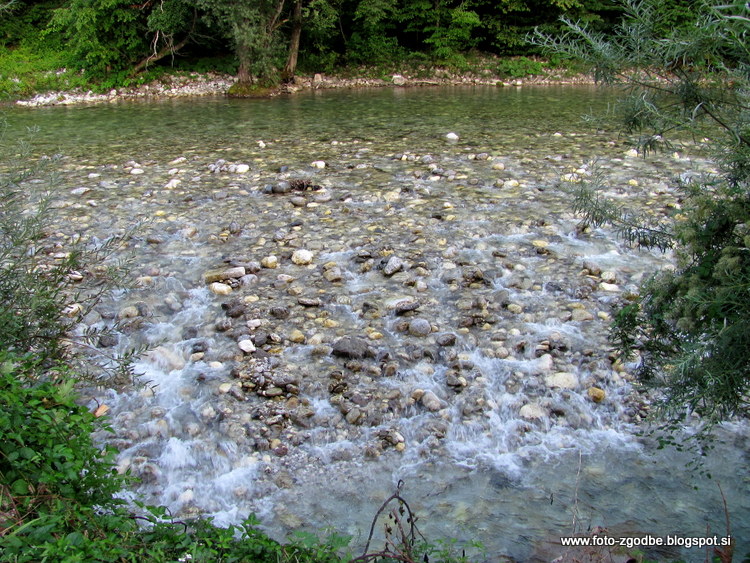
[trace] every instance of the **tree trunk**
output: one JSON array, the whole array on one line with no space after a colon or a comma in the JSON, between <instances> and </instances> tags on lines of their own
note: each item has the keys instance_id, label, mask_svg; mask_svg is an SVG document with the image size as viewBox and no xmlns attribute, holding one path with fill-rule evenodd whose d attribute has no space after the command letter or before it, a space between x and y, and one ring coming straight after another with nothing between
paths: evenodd
<instances>
[{"instance_id":1,"label":"tree trunk","mask_svg":"<svg viewBox=\"0 0 750 563\"><path fill-rule=\"evenodd\" d=\"M150 55L138 63L131 72L131 76L134 76L150 64L163 58L170 54L175 54L188 43L190 36L188 36L175 46L171 43L165 46L159 51Z\"/></svg>"},{"instance_id":2,"label":"tree trunk","mask_svg":"<svg viewBox=\"0 0 750 563\"><path fill-rule=\"evenodd\" d=\"M250 50L246 44L239 44L236 50L239 63L237 77L237 83L241 85L249 85L252 83L252 79L249 68L250 66Z\"/></svg>"},{"instance_id":3,"label":"tree trunk","mask_svg":"<svg viewBox=\"0 0 750 563\"><path fill-rule=\"evenodd\" d=\"M282 73L282 82L287 83L293 83L297 64L302 27L302 0L296 0L294 8L292 25L293 25L291 34L288 58Z\"/></svg>"}]
</instances>

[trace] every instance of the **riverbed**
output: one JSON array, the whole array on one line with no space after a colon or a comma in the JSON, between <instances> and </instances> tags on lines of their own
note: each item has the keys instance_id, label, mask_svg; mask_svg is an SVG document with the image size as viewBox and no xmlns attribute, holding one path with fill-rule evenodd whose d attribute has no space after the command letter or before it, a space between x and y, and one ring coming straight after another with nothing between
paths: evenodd
<instances>
[{"instance_id":1,"label":"riverbed","mask_svg":"<svg viewBox=\"0 0 750 563\"><path fill-rule=\"evenodd\" d=\"M236 523L253 512L277 538L301 530L334 528L363 545L373 514L400 482L426 536L482 541L490 562L505 554L519 560L551 558L558 536L603 527L619 534L725 535L719 481L727 498L735 537L747 537L750 509L747 492L747 426L728 424L700 472L687 469L692 454L655 449L652 439L640 437L651 399L633 380L634 365L615 361L606 331L617 306L636 295L640 283L659 268L671 267L671 255L631 249L606 229L586 228L570 208L578 183L602 176L607 195L632 208L665 220L681 211L673 177L713 169L697 143L643 158L614 130L596 129L581 119L585 113L604 114L616 105L616 93L588 86L542 86L518 88L468 87L310 92L266 100L205 99L10 110L10 134L24 126L39 127L32 143L37 154L60 154L53 235L63 249L75 236L95 243L139 225L123 250L133 257L134 287L117 291L83 321L89 327L117 326L116 338L100 343L105 352L118 354L143 343L150 348L134 364L143 386L92 389L91 405L107 404L114 435L100 437L120 449L119 468L142 478L131 495L168 506L176 517L209 514L222 524ZM704 560L704 551L683 550L687 560Z\"/></svg>"}]
</instances>

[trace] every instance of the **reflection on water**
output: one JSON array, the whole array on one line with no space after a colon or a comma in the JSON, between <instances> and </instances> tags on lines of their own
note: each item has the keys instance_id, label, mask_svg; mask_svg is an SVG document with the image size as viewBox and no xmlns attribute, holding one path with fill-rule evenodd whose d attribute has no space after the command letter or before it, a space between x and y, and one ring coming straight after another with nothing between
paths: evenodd
<instances>
[{"instance_id":1,"label":"reflection on water","mask_svg":"<svg viewBox=\"0 0 750 563\"><path fill-rule=\"evenodd\" d=\"M657 450L636 436L648 408L624 365L612 364L605 329L621 298L670 257L626 249L605 230L582 232L570 210L572 181L600 170L608 176L608 195L657 215L672 215L677 208L668 175L712 167L693 148L648 159L633 156L616 134L588 129L579 119L583 113L605 111L615 98L612 93L587 87L495 88L482 87L305 93L271 100L205 99L8 111L11 136L25 126L36 126L35 151L64 155L52 238L64 247L73 232L100 239L145 221L130 243L139 287L119 293L84 322L102 327L118 316L127 322L115 351L146 340L154 349L137 363L150 388L101 392L97 399L110 405L121 467L143 478L137 492L181 515L207 513L228 524L256 511L275 534L330 525L362 538L376 509L400 481L427 534L482 540L492 560L499 554L544 559L560 534L602 526L622 534L642 532L696 536L722 532L723 511L716 484L685 470L689 455ZM750 513L746 477L747 428L730 427L705 464L726 492L736 537L746 535ZM242 266L245 276L224 296L209 291L203 274L227 266ZM282 187L299 179L321 189L302 191ZM311 251L310 264L292 258L299 248ZM237 346L250 338L256 351L245 354ZM592 387L605 393L600 403L591 399ZM682 555L696 561L704 556L695 549ZM358 339L346 349L344 338Z\"/></svg>"}]
</instances>

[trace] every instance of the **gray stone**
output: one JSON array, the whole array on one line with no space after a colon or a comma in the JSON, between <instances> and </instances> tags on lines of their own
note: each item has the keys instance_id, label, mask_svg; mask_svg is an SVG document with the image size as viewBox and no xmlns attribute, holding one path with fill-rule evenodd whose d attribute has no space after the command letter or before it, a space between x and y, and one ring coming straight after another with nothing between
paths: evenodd
<instances>
[{"instance_id":1,"label":"gray stone","mask_svg":"<svg viewBox=\"0 0 750 563\"><path fill-rule=\"evenodd\" d=\"M418 309L420 305L419 301L409 298L400 298L402 299L397 299L388 303L387 305L387 309L395 311L396 315L401 315L414 310Z\"/></svg>"},{"instance_id":2,"label":"gray stone","mask_svg":"<svg viewBox=\"0 0 750 563\"><path fill-rule=\"evenodd\" d=\"M431 332L431 325L426 319L416 318L410 321L409 324L408 330L411 335L419 337L423 337L429 335Z\"/></svg>"},{"instance_id":3,"label":"gray stone","mask_svg":"<svg viewBox=\"0 0 750 563\"><path fill-rule=\"evenodd\" d=\"M346 358L357 359L361 359L369 354L369 347L367 341L358 337L344 336L333 343L332 352L333 355Z\"/></svg>"},{"instance_id":4,"label":"gray stone","mask_svg":"<svg viewBox=\"0 0 750 563\"><path fill-rule=\"evenodd\" d=\"M436 343L440 346L451 346L455 345L457 338L456 334L450 333L441 333L436 336Z\"/></svg>"},{"instance_id":5,"label":"gray stone","mask_svg":"<svg viewBox=\"0 0 750 563\"><path fill-rule=\"evenodd\" d=\"M391 256L390 258L384 267L383 270L384 275L391 276L405 268L405 265L404 261L396 256Z\"/></svg>"}]
</instances>

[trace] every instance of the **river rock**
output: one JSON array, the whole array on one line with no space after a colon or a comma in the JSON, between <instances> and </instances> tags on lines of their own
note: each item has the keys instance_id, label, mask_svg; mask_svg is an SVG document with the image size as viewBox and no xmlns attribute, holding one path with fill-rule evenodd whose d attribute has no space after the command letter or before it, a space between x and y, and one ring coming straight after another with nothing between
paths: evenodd
<instances>
[{"instance_id":1,"label":"river rock","mask_svg":"<svg viewBox=\"0 0 750 563\"><path fill-rule=\"evenodd\" d=\"M448 132L450 133L446 134L445 138L450 141L458 141L460 137L459 136L459 135L453 132Z\"/></svg>"},{"instance_id":2,"label":"river rock","mask_svg":"<svg viewBox=\"0 0 750 563\"><path fill-rule=\"evenodd\" d=\"M304 249L298 249L293 252L291 259L294 264L299 265L307 265L311 263L313 259L313 254L311 251Z\"/></svg>"},{"instance_id":3,"label":"river rock","mask_svg":"<svg viewBox=\"0 0 750 563\"><path fill-rule=\"evenodd\" d=\"M343 278L343 274L340 268L336 265L333 266L324 270L323 276L326 280L332 283L340 282Z\"/></svg>"},{"instance_id":4,"label":"river rock","mask_svg":"<svg viewBox=\"0 0 750 563\"><path fill-rule=\"evenodd\" d=\"M571 319L577 322L590 321L594 319L594 316L590 312L583 308L577 308L572 311Z\"/></svg>"},{"instance_id":5,"label":"river rock","mask_svg":"<svg viewBox=\"0 0 750 563\"><path fill-rule=\"evenodd\" d=\"M605 391L603 389L593 386L588 389L587 394L590 400L596 403L600 403L605 399L606 395Z\"/></svg>"},{"instance_id":6,"label":"river rock","mask_svg":"<svg viewBox=\"0 0 750 563\"><path fill-rule=\"evenodd\" d=\"M386 308L395 312L396 315L402 315L408 312L413 311L419 308L420 304L418 300L406 297L408 298L398 298L387 303Z\"/></svg>"},{"instance_id":7,"label":"river rock","mask_svg":"<svg viewBox=\"0 0 750 563\"><path fill-rule=\"evenodd\" d=\"M418 318L410 320L408 329L409 333L413 336L421 337L425 337L431 333L431 325L426 319Z\"/></svg>"},{"instance_id":8,"label":"river rock","mask_svg":"<svg viewBox=\"0 0 750 563\"><path fill-rule=\"evenodd\" d=\"M423 406L428 410L432 412L436 412L443 408L443 402L439 398L434 392L428 390L423 393L419 399Z\"/></svg>"},{"instance_id":9,"label":"river rock","mask_svg":"<svg viewBox=\"0 0 750 563\"><path fill-rule=\"evenodd\" d=\"M316 160L311 163L312 168L322 169L326 167L326 162L321 160Z\"/></svg>"},{"instance_id":10,"label":"river rock","mask_svg":"<svg viewBox=\"0 0 750 563\"><path fill-rule=\"evenodd\" d=\"M217 295L228 295L232 293L232 286L219 282L214 282L209 285L210 291Z\"/></svg>"},{"instance_id":11,"label":"river rock","mask_svg":"<svg viewBox=\"0 0 750 563\"><path fill-rule=\"evenodd\" d=\"M615 284L603 282L599 283L599 288L604 291L611 292L616 292L620 290L619 286Z\"/></svg>"},{"instance_id":12,"label":"river rock","mask_svg":"<svg viewBox=\"0 0 750 563\"><path fill-rule=\"evenodd\" d=\"M250 339L245 339L238 342L238 346L244 353L249 354L256 351L256 347Z\"/></svg>"},{"instance_id":13,"label":"river rock","mask_svg":"<svg viewBox=\"0 0 750 563\"><path fill-rule=\"evenodd\" d=\"M402 270L405 268L405 262L397 256L391 256L383 268L383 274L389 277Z\"/></svg>"},{"instance_id":14,"label":"river rock","mask_svg":"<svg viewBox=\"0 0 750 563\"><path fill-rule=\"evenodd\" d=\"M300 344L304 344L306 340L304 333L297 329L293 329L289 336L289 341Z\"/></svg>"},{"instance_id":15,"label":"river rock","mask_svg":"<svg viewBox=\"0 0 750 563\"><path fill-rule=\"evenodd\" d=\"M357 407L353 407L352 409L348 411L345 417L347 422L354 425L359 424L363 421L364 417L364 413L361 409Z\"/></svg>"},{"instance_id":16,"label":"river rock","mask_svg":"<svg viewBox=\"0 0 750 563\"><path fill-rule=\"evenodd\" d=\"M521 407L519 414L523 419L529 420L542 419L546 417L546 413L544 409L539 405L535 403L529 403Z\"/></svg>"},{"instance_id":17,"label":"river rock","mask_svg":"<svg viewBox=\"0 0 750 563\"><path fill-rule=\"evenodd\" d=\"M367 341L358 337L345 336L333 342L332 353L333 355L346 358L357 359L361 359L369 354L369 347Z\"/></svg>"},{"instance_id":18,"label":"river rock","mask_svg":"<svg viewBox=\"0 0 750 563\"><path fill-rule=\"evenodd\" d=\"M447 346L451 346L455 345L457 338L456 334L450 333L441 333L436 336L436 343L440 346L446 347Z\"/></svg>"},{"instance_id":19,"label":"river rock","mask_svg":"<svg viewBox=\"0 0 750 563\"><path fill-rule=\"evenodd\" d=\"M578 385L578 379L573 373L565 372L556 372L558 373L551 374L545 377L545 383L549 388L571 389L575 389Z\"/></svg>"},{"instance_id":20,"label":"river rock","mask_svg":"<svg viewBox=\"0 0 750 563\"><path fill-rule=\"evenodd\" d=\"M237 318L243 315L246 310L246 306L244 302L238 299L233 299L228 302L221 305L221 307L225 312L226 315L231 318Z\"/></svg>"},{"instance_id":21,"label":"river rock","mask_svg":"<svg viewBox=\"0 0 750 563\"><path fill-rule=\"evenodd\" d=\"M274 269L278 267L279 261L277 257L273 255L264 257L261 261L261 267L269 269Z\"/></svg>"},{"instance_id":22,"label":"river rock","mask_svg":"<svg viewBox=\"0 0 750 563\"><path fill-rule=\"evenodd\" d=\"M602 270L600 266L593 262L589 261L585 261L583 264L584 269L587 270L590 275L597 276L601 274Z\"/></svg>"},{"instance_id":23,"label":"river rock","mask_svg":"<svg viewBox=\"0 0 750 563\"><path fill-rule=\"evenodd\" d=\"M397 86L403 86L405 85L407 81L406 80L402 75L398 74L394 74L391 78L392 79L392 83Z\"/></svg>"}]
</instances>

